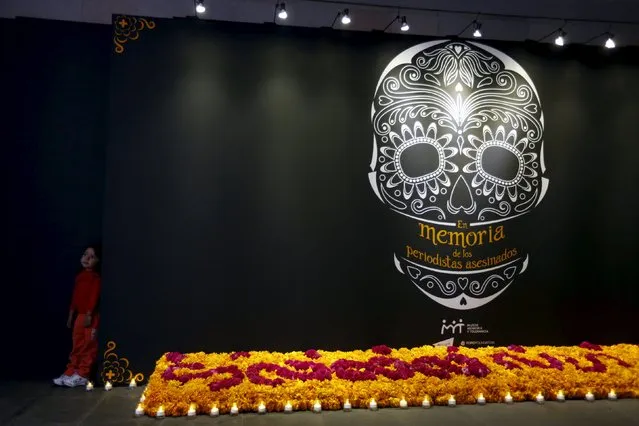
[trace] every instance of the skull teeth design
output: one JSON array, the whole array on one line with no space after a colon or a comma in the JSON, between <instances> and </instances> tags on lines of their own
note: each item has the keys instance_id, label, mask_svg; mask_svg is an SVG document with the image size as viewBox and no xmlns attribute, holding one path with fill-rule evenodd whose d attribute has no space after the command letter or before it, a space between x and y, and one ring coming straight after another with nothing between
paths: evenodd
<instances>
[{"instance_id":1,"label":"skull teeth design","mask_svg":"<svg viewBox=\"0 0 639 426\"><path fill-rule=\"evenodd\" d=\"M377 197L394 212L424 223L452 227L460 221L475 227L503 222L525 214L541 202L548 188L543 155L544 118L538 94L532 81L523 68L510 57L493 48L475 43L440 40L421 44L404 51L391 61L382 74L377 85L371 113L374 146L369 181ZM471 273L460 281L454 276L460 271L436 270L396 258L396 265L423 292L440 303L466 309L480 306L500 294L526 267L529 258L520 252L520 257L510 260L509 264Z\"/></svg>"}]
</instances>

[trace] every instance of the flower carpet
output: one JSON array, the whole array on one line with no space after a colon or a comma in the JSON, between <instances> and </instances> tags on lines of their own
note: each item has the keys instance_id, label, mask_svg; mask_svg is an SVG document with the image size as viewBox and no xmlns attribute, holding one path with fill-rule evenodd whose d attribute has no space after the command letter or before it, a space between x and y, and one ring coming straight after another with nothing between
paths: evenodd
<instances>
[{"instance_id":1,"label":"flower carpet","mask_svg":"<svg viewBox=\"0 0 639 426\"><path fill-rule=\"evenodd\" d=\"M324 410L340 410L348 399L353 408L368 408L371 400L375 400L378 407L399 407L402 400L409 406L421 406L425 399L432 405L446 405L453 396L458 404L475 404L480 394L489 402L503 402L507 393L515 401L535 400L540 393L551 402L561 393L567 399L584 399L589 392L596 399L606 398L611 391L620 398L639 397L639 346L626 344L600 346L585 342L578 346L517 346L476 348L431 346L393 349L383 345L366 350L344 351L311 350L285 353L260 351L206 354L201 352L185 354L170 351L160 358L145 390L141 404L145 414L155 416L159 409L168 416L182 416L188 413L209 414L212 410L227 415L235 405L237 412L257 412L260 405L267 412L284 411L286 405L293 410L311 410L319 403Z\"/></svg>"}]
</instances>

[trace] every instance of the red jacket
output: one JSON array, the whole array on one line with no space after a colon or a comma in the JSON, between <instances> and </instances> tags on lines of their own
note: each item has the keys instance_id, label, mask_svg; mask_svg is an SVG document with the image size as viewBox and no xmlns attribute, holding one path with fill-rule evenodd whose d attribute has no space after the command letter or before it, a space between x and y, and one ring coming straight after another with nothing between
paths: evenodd
<instances>
[{"instance_id":1,"label":"red jacket","mask_svg":"<svg viewBox=\"0 0 639 426\"><path fill-rule=\"evenodd\" d=\"M80 314L85 314L90 313L97 318L97 309L101 286L101 280L100 275L93 271L84 270L76 276L74 289L71 303L70 310Z\"/></svg>"}]
</instances>

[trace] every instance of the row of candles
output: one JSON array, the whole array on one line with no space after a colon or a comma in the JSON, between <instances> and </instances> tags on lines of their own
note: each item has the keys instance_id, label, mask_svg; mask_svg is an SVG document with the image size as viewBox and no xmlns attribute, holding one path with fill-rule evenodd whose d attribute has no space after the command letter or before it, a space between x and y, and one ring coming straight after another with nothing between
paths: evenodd
<instances>
[{"instance_id":1,"label":"row of candles","mask_svg":"<svg viewBox=\"0 0 639 426\"><path fill-rule=\"evenodd\" d=\"M135 416L141 416L145 414L142 404L145 399L144 393L135 411ZM197 415L197 407L195 403L190 404L187 416L192 417ZM321 413L322 409L320 401L316 400L313 406L313 413ZM377 411L378 407L376 399L370 399L368 408L373 411ZM258 414L266 414L266 407L262 401L258 406L257 411ZM509 391L504 398L504 402L508 404L513 404L514 400ZM352 410L352 406L348 398L343 405L343 410L347 412ZM293 413L293 407L289 400L284 408L284 413ZM234 402L229 413L232 415L239 415L239 409ZM428 397L425 397L422 403L422 408L431 408L431 403ZM543 404L545 401L543 394L539 392L535 399L538 404ZM481 392L477 399L477 404L482 405L486 405L486 400ZM219 416L220 412L215 405L211 408L210 415L214 417ZM584 399L590 402L595 401L595 396L589 390ZM161 418L165 416L164 407L160 406L156 413L156 417ZM562 391L559 391L556 396L556 401L563 402L566 400ZM403 409L408 409L408 404L406 400L402 398L399 403L399 407ZM453 407L457 405L454 396L451 395L448 401L448 406ZM617 400L617 396L613 389L608 394L608 400Z\"/></svg>"},{"instance_id":2,"label":"row of candles","mask_svg":"<svg viewBox=\"0 0 639 426\"><path fill-rule=\"evenodd\" d=\"M107 392L113 389L113 384L109 381L108 380L105 384L104 388ZM94 386L92 382L88 381L85 387L86 391L92 391L94 390ZM133 377L128 386L130 388L135 388L137 387L137 383Z\"/></svg>"},{"instance_id":3,"label":"row of candles","mask_svg":"<svg viewBox=\"0 0 639 426\"><path fill-rule=\"evenodd\" d=\"M142 405L145 399L145 395L143 394L135 411L136 416L141 416L145 414ZM187 413L188 416L195 416L197 413L195 404L191 404ZM319 413L322 411L321 404L318 399L313 406L314 413ZM504 398L504 402L508 404L513 404L514 400L509 391ZM257 414L266 414L266 408L263 402L258 405ZM546 400L540 391L535 398L537 403L543 404ZM477 396L477 404L482 405L486 404L486 400L482 393ZM370 399L369 406L369 410L377 410L378 407L375 399ZM561 389L556 396L556 400L560 402L565 402L565 396ZM230 411L231 416L239 414L239 410L235 402ZM457 402L452 394L448 400L448 406L455 407ZM291 413L294 409L289 401L284 408L284 413ZM344 411L351 411L352 406L347 398L343 406ZM613 389L608 394L608 400L617 400L617 395ZM592 402L596 397L589 391L585 396L585 400ZM399 408L408 408L408 403L403 397L399 403ZM156 417L164 417L164 407L160 406L156 413ZM215 406L213 406L210 413L211 416L219 416L219 409ZM426 408L430 408L431 404L427 396L422 403L422 407ZM109 392L114 386L107 380L104 389ZM89 381L86 386L86 391L93 391L94 385ZM135 388L138 386L134 378L129 384L129 388Z\"/></svg>"}]
</instances>

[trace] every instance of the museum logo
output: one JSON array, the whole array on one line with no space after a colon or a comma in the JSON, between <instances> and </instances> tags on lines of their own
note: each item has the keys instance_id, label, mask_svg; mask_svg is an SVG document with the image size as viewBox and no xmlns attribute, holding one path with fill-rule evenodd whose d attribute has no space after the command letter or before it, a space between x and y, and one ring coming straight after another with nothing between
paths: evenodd
<instances>
[{"instance_id":1,"label":"museum logo","mask_svg":"<svg viewBox=\"0 0 639 426\"><path fill-rule=\"evenodd\" d=\"M446 319L442 319L441 333L439 334L444 335L445 333L458 334L462 334L464 326L463 319L455 320L448 324Z\"/></svg>"}]
</instances>

